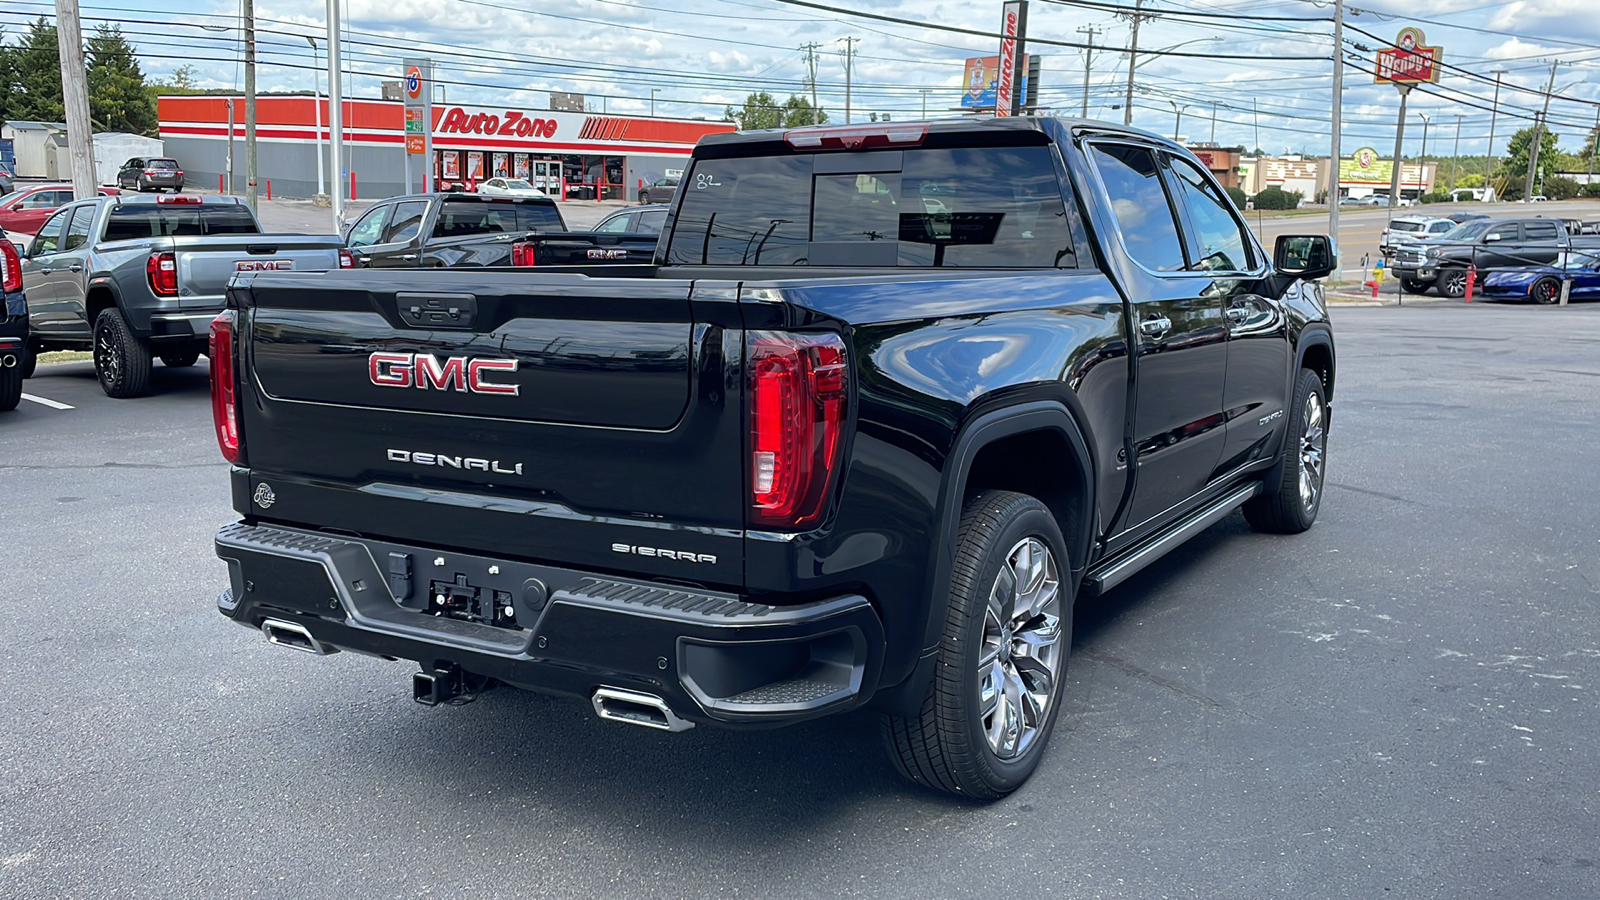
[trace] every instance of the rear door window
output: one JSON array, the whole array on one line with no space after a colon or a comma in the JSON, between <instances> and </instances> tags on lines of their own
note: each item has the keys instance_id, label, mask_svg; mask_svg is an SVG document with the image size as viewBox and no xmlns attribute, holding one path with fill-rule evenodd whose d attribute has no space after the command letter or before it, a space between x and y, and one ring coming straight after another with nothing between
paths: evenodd
<instances>
[{"instance_id":1,"label":"rear door window","mask_svg":"<svg viewBox=\"0 0 1600 900\"><path fill-rule=\"evenodd\" d=\"M1108 194L1124 245L1132 258L1147 269L1160 272L1181 271L1187 266L1175 218L1160 177L1155 154L1149 149L1135 146L1100 144L1093 147L1093 157Z\"/></svg>"},{"instance_id":2,"label":"rear door window","mask_svg":"<svg viewBox=\"0 0 1600 900\"><path fill-rule=\"evenodd\" d=\"M846 154L797 154L793 156L698 161L680 188L681 198L667 255L671 264L950 267L1002 268L1075 266L1072 235L1051 148L1044 147L926 148Z\"/></svg>"},{"instance_id":3,"label":"rear door window","mask_svg":"<svg viewBox=\"0 0 1600 900\"><path fill-rule=\"evenodd\" d=\"M415 240L420 233L423 220L427 214L428 202L424 200L397 203L394 207L384 239L384 243L407 243Z\"/></svg>"},{"instance_id":4,"label":"rear door window","mask_svg":"<svg viewBox=\"0 0 1600 900\"><path fill-rule=\"evenodd\" d=\"M1552 241L1557 239L1558 233L1556 223L1552 221L1546 222L1526 222L1523 226L1526 239L1532 241Z\"/></svg>"}]
</instances>

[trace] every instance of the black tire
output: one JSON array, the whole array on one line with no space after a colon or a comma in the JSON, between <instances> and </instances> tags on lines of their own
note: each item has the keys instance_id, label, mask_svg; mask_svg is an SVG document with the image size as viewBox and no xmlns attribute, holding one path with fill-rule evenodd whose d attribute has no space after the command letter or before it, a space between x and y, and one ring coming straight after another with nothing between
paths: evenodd
<instances>
[{"instance_id":1,"label":"black tire","mask_svg":"<svg viewBox=\"0 0 1600 900\"><path fill-rule=\"evenodd\" d=\"M1401 277L1400 282L1401 286L1404 292L1410 294L1424 294L1430 286L1429 282L1421 281L1414 279Z\"/></svg>"},{"instance_id":2,"label":"black tire","mask_svg":"<svg viewBox=\"0 0 1600 900\"><path fill-rule=\"evenodd\" d=\"M23 376L20 364L7 368L0 368L0 412L14 410L20 402L23 384Z\"/></svg>"},{"instance_id":3,"label":"black tire","mask_svg":"<svg viewBox=\"0 0 1600 900\"><path fill-rule=\"evenodd\" d=\"M1317 517L1324 490L1326 449L1329 415L1322 382L1315 372L1304 368L1296 381L1294 398L1290 408L1288 431L1284 438L1277 465L1269 471L1263 492L1244 504L1243 510L1246 519L1256 531L1280 534L1297 534L1309 529Z\"/></svg>"},{"instance_id":4,"label":"black tire","mask_svg":"<svg viewBox=\"0 0 1600 900\"><path fill-rule=\"evenodd\" d=\"M1539 304L1549 305L1559 302L1561 291L1561 284L1556 278L1541 278L1529 287L1529 297Z\"/></svg>"},{"instance_id":5,"label":"black tire","mask_svg":"<svg viewBox=\"0 0 1600 900\"><path fill-rule=\"evenodd\" d=\"M110 397L122 399L142 396L148 392L152 360L151 349L132 332L119 310L112 308L101 311L95 322L93 354L95 369L103 390Z\"/></svg>"},{"instance_id":6,"label":"black tire","mask_svg":"<svg viewBox=\"0 0 1600 900\"><path fill-rule=\"evenodd\" d=\"M32 378L36 369L39 350L32 342L26 342L22 350L17 367L23 379Z\"/></svg>"},{"instance_id":7,"label":"black tire","mask_svg":"<svg viewBox=\"0 0 1600 900\"><path fill-rule=\"evenodd\" d=\"M168 368L180 368L193 366L201 355L198 348L175 348L162 351L159 356L164 366Z\"/></svg>"},{"instance_id":8,"label":"black tire","mask_svg":"<svg viewBox=\"0 0 1600 900\"><path fill-rule=\"evenodd\" d=\"M881 728L892 760L901 774L917 784L979 800L1000 799L1020 787L1037 768L1057 719L1072 628L1072 602L1077 585L1070 582L1070 564L1058 524L1047 508L1032 496L989 490L970 500L963 513L948 597L934 600L948 605L934 675L918 715L906 718L885 715ZM1029 582L1036 585L1037 597L1025 607L1017 607L1016 575L1020 554L1027 546ZM1026 655L1012 652L1017 647L1033 648Z\"/></svg>"},{"instance_id":9,"label":"black tire","mask_svg":"<svg viewBox=\"0 0 1600 900\"><path fill-rule=\"evenodd\" d=\"M648 192L641 192L639 195L639 203L642 205L646 205L650 203L650 196Z\"/></svg>"},{"instance_id":10,"label":"black tire","mask_svg":"<svg viewBox=\"0 0 1600 900\"><path fill-rule=\"evenodd\" d=\"M1452 298L1460 298L1465 295L1466 275L1466 270L1462 268L1442 268L1438 274L1436 282L1440 296Z\"/></svg>"}]
</instances>

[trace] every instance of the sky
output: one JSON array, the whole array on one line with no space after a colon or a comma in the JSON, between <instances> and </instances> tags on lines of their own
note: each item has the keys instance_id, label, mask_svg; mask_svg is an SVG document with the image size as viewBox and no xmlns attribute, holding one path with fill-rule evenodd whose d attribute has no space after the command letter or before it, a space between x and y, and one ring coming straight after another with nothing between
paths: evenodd
<instances>
[{"instance_id":1,"label":"sky","mask_svg":"<svg viewBox=\"0 0 1600 900\"><path fill-rule=\"evenodd\" d=\"M845 10L992 34L999 29L1002 4L932 0L802 0L839 11L775 0L340 0L350 39L345 52L355 95L377 97L381 80L399 78L401 56L431 56L447 101L541 109L552 90L584 93L597 111L644 114L669 116L717 118L752 92L809 93L804 44L817 44L817 98L835 122L844 121L845 39L855 37L850 104L856 122L875 112L901 120L952 114L963 92L963 60L997 53L997 39L848 15ZM1498 154L1514 131L1529 126L1557 61L1549 117L1564 150L1577 151L1600 109L1600 24L1592 0L1520 0L1460 8L1460 0L1358 0L1347 8L1343 151L1369 145L1387 157L1393 150L1399 95L1394 87L1372 83L1372 51L1407 27L1420 28L1450 67L1432 92L1414 91L1408 101L1405 153L1420 153L1426 116L1429 158L1453 154L1471 156L1487 151L1496 69L1503 80L1494 137ZM1133 124L1189 141L1261 147L1270 152L1327 152L1332 89L1332 3L1319 0L1148 0L1139 33L1139 49L1201 56L1139 54ZM1040 103L1055 114L1077 116L1084 100L1085 51L1041 41L1096 45L1089 61L1089 117L1121 122L1131 22L1118 14L1135 0L1031 0L1028 33L1042 66ZM103 21L118 23L138 48L148 77L159 80L187 64L201 87L241 86L239 0L167 0L158 12L151 0L82 0L86 30ZM325 0L256 0L261 90L310 90L315 67L307 34L325 54ZM14 35L27 19L54 9L51 2L0 0L0 24Z\"/></svg>"}]
</instances>

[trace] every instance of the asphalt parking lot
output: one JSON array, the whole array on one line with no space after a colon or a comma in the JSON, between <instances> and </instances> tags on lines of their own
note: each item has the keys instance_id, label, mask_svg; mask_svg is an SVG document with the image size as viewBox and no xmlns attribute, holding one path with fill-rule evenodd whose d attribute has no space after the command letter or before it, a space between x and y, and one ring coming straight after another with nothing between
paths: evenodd
<instances>
[{"instance_id":1,"label":"asphalt parking lot","mask_svg":"<svg viewBox=\"0 0 1600 900\"><path fill-rule=\"evenodd\" d=\"M659 734L596 720L586 704L502 690L460 708L427 709L410 702L410 666L343 654L323 659L275 648L214 612L226 575L210 549L215 527L231 519L226 472L212 438L205 368L154 371L154 396L127 402L104 398L87 362L42 366L21 409L0 416L0 548L17 589L0 602L0 895L8 898L213 897L840 897L1591 898L1600 895L1600 620L1600 482L1593 475L1600 396L1600 304L1552 307L1440 304L1334 310L1339 352L1326 500L1317 527L1297 538L1254 535L1236 513L1106 597L1079 605L1063 718L1040 773L1007 801L979 807L913 789L893 775L866 714L776 732Z\"/></svg>"}]
</instances>

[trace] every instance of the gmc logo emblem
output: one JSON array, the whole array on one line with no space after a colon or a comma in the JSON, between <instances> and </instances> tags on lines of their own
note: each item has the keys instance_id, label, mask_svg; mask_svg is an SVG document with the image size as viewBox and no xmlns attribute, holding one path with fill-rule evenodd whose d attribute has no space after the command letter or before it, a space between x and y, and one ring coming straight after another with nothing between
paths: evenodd
<instances>
[{"instance_id":1,"label":"gmc logo emblem","mask_svg":"<svg viewBox=\"0 0 1600 900\"><path fill-rule=\"evenodd\" d=\"M493 373L512 373L518 370L518 359L477 359L461 356L449 357L442 361L430 354L374 352L369 357L369 376L371 383L383 387L452 390L465 393L518 396L520 385L490 382L486 377Z\"/></svg>"},{"instance_id":2,"label":"gmc logo emblem","mask_svg":"<svg viewBox=\"0 0 1600 900\"><path fill-rule=\"evenodd\" d=\"M621 259L626 259L628 254L626 250L618 249L589 249L586 254L588 259L600 259L604 260Z\"/></svg>"},{"instance_id":3,"label":"gmc logo emblem","mask_svg":"<svg viewBox=\"0 0 1600 900\"><path fill-rule=\"evenodd\" d=\"M236 271L242 272L293 271L293 262L289 260L240 260L235 263Z\"/></svg>"}]
</instances>

